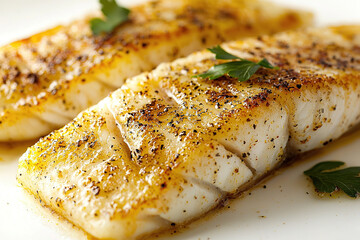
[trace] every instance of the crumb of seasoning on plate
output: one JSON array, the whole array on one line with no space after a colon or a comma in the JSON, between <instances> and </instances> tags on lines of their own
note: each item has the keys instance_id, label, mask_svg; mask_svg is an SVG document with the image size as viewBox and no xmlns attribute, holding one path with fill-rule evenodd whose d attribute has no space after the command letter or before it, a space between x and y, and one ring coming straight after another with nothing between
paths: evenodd
<instances>
[{"instance_id":1,"label":"crumb of seasoning on plate","mask_svg":"<svg viewBox=\"0 0 360 240\"><path fill-rule=\"evenodd\" d=\"M266 216L262 215L258 217L262 218L266 218Z\"/></svg>"},{"instance_id":2,"label":"crumb of seasoning on plate","mask_svg":"<svg viewBox=\"0 0 360 240\"><path fill-rule=\"evenodd\" d=\"M266 189L268 187L265 185L263 185L263 188Z\"/></svg>"}]
</instances>

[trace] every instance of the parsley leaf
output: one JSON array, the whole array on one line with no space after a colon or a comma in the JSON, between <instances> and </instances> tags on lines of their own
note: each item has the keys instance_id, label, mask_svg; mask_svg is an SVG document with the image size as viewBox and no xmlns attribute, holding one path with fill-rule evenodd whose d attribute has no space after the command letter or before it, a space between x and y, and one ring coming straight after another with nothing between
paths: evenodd
<instances>
[{"instance_id":1,"label":"parsley leaf","mask_svg":"<svg viewBox=\"0 0 360 240\"><path fill-rule=\"evenodd\" d=\"M279 69L269 63L265 58L258 62L254 62L244 59L238 57L227 52L222 48L219 45L212 48L207 49L215 54L215 59L232 60L238 60L240 61L235 61L219 64L212 67L207 71L201 74L195 76L193 77L198 77L207 78L213 80L218 78L227 74L231 77L236 78L241 82L246 81L261 67L272 69Z\"/></svg>"},{"instance_id":2,"label":"parsley leaf","mask_svg":"<svg viewBox=\"0 0 360 240\"><path fill-rule=\"evenodd\" d=\"M102 6L101 10L105 17L105 20L98 18L94 18L90 20L91 29L93 33L93 34L98 35L102 33L103 32L108 33L114 30L114 28L128 19L128 16L130 12L130 10L126 8L122 7L118 5L117 4L115 0L100 0L100 3Z\"/></svg>"},{"instance_id":3,"label":"parsley leaf","mask_svg":"<svg viewBox=\"0 0 360 240\"><path fill-rule=\"evenodd\" d=\"M344 162L336 161L328 161L326 162L322 162L316 165L310 169L304 172L304 174L310 177L314 184L317 191L320 192L331 193L340 189L344 192L351 197L355 198L360 192L360 177L359 175L360 171L360 167L351 167L334 171L328 171L344 165Z\"/></svg>"},{"instance_id":4,"label":"parsley leaf","mask_svg":"<svg viewBox=\"0 0 360 240\"><path fill-rule=\"evenodd\" d=\"M209 51L215 54L215 58L218 59L242 59L225 51L221 46L218 45L212 48L208 48Z\"/></svg>"}]
</instances>

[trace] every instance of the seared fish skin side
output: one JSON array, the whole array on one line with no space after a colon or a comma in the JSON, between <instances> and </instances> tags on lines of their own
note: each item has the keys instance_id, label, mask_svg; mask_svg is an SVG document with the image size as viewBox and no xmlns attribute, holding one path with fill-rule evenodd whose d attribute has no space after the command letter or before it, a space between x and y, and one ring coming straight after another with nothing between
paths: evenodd
<instances>
[{"instance_id":1,"label":"seared fish skin side","mask_svg":"<svg viewBox=\"0 0 360 240\"><path fill-rule=\"evenodd\" d=\"M311 14L291 10L274 5L269 11L269 3L258 0L181 0L177 1L165 0L158 0L131 8L130 20L119 27L112 33L95 37L90 30L89 17L74 22L66 26L61 26L0 48L0 78L2 82L0 88L0 141L18 141L36 138L47 134L52 130L65 125L81 111L97 103L108 94L122 85L125 79L152 69L162 62L167 62L195 51L228 40L308 26L311 22Z\"/></svg>"},{"instance_id":2,"label":"seared fish skin side","mask_svg":"<svg viewBox=\"0 0 360 240\"><path fill-rule=\"evenodd\" d=\"M20 160L17 178L20 184L43 203L94 237L101 239L135 239L175 225L182 225L199 217L220 204L226 198L235 196L251 186L267 173L280 165L288 157L320 147L337 138L360 121L360 26L344 26L308 30L304 32L291 32L223 44L223 48L233 54L254 61L266 58L280 69L260 69L248 82L240 82L227 76L216 80L209 80L193 77L221 61L214 59L214 55L207 51L198 52L172 63L162 64L150 73L144 73L127 81L122 87L96 105L83 112L69 124L45 137L27 150Z\"/></svg>"}]
</instances>

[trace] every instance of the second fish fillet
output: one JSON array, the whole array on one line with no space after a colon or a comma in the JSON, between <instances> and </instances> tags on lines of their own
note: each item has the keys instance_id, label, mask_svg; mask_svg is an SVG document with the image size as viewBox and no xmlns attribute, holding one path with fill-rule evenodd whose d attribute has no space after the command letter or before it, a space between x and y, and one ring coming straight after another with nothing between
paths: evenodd
<instances>
[{"instance_id":1,"label":"second fish fillet","mask_svg":"<svg viewBox=\"0 0 360 240\"><path fill-rule=\"evenodd\" d=\"M108 94L122 85L125 79L152 69L162 62L167 62L223 41L308 26L312 21L312 15L306 12L295 11L260 0L227 0L223 1L211 0L157 0L131 8L130 20L117 28L112 33L96 36L91 33L89 21L90 17L75 21L66 26L61 26L0 48L0 129L0 142L19 141L37 138L64 125L72 119L81 111L97 103Z\"/></svg>"}]
</instances>

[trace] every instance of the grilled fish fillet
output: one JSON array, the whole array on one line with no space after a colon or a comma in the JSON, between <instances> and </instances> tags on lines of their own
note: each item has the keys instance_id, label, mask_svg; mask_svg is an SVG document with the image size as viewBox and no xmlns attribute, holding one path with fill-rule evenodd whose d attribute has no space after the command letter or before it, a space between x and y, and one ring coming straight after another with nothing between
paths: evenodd
<instances>
[{"instance_id":1,"label":"grilled fish fillet","mask_svg":"<svg viewBox=\"0 0 360 240\"><path fill-rule=\"evenodd\" d=\"M84 111L69 124L45 137L27 150L20 160L17 179L22 186L44 204L94 237L102 239L134 239L163 229L185 224L221 204L224 199L235 196L254 184L289 157L323 146L337 138L360 121L360 26L344 26L308 30L304 32L292 32L223 44L223 48L233 54L249 60L257 61L265 57L280 69L261 69L245 83L226 76L216 80L209 80L192 77L223 61L213 59L214 55L207 51L202 51L167 64L162 64L155 70L130 79L119 89L96 105Z\"/></svg>"},{"instance_id":2,"label":"grilled fish fillet","mask_svg":"<svg viewBox=\"0 0 360 240\"><path fill-rule=\"evenodd\" d=\"M223 1L211 0L159 0L143 4L131 9L130 20L116 29L113 33L96 37L92 35L89 26L89 17L74 22L66 26L61 26L0 48L0 78L2 82L0 89L0 141L17 141L36 138L64 125L72 119L81 111L97 103L108 94L122 85L125 79L152 69L162 62L173 60L209 46L228 40L308 26L312 20L311 14L287 9L259 0L227 0Z\"/></svg>"}]
</instances>

